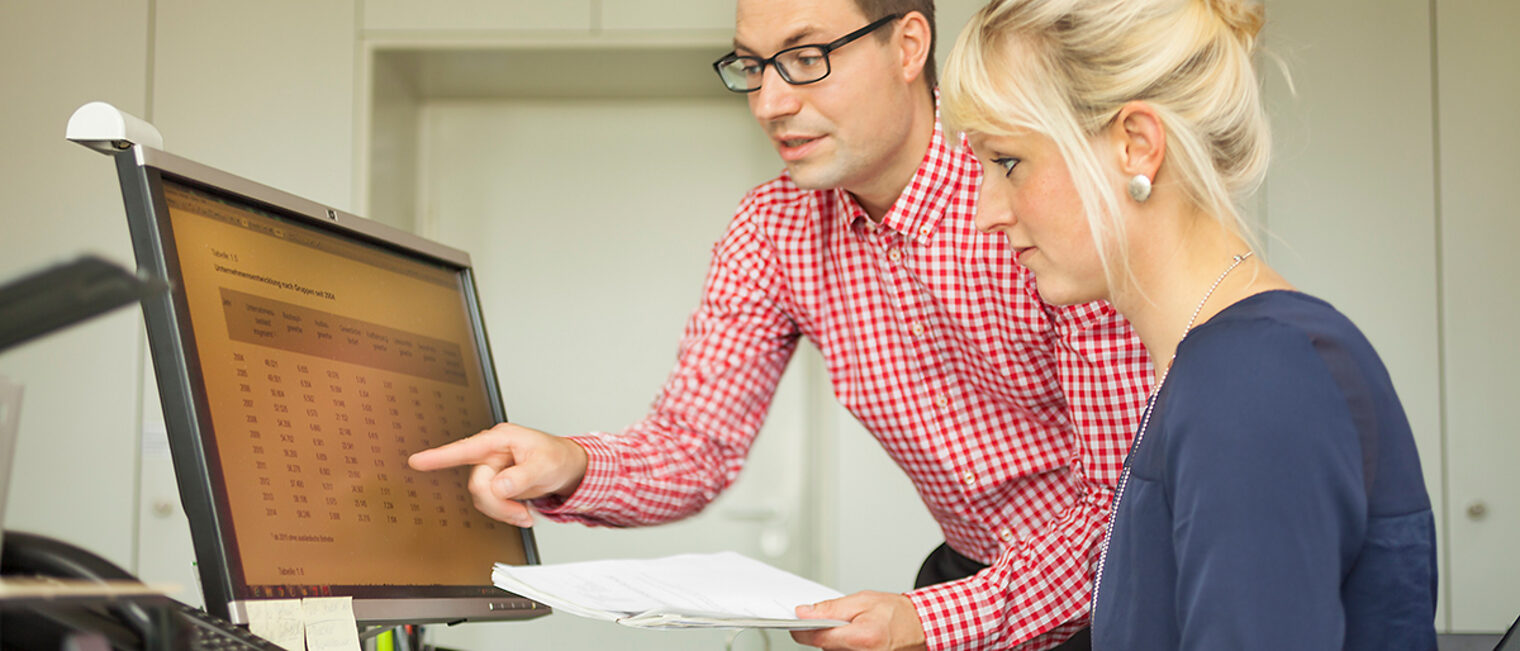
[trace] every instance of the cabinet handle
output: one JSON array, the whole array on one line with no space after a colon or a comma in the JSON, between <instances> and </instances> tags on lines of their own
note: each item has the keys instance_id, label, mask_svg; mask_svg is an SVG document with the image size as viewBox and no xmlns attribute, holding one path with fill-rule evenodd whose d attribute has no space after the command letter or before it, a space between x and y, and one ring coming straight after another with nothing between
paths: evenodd
<instances>
[{"instance_id":1,"label":"cabinet handle","mask_svg":"<svg viewBox=\"0 0 1520 651\"><path fill-rule=\"evenodd\" d=\"M1476 521L1484 519L1487 514L1487 507L1485 502L1479 500L1471 503L1466 510L1469 519Z\"/></svg>"}]
</instances>

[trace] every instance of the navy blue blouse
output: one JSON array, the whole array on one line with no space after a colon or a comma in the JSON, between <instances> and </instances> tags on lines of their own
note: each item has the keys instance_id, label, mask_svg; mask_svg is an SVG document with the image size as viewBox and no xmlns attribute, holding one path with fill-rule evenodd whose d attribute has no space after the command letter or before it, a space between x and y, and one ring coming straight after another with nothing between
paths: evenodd
<instances>
[{"instance_id":1,"label":"navy blue blouse","mask_svg":"<svg viewBox=\"0 0 1520 651\"><path fill-rule=\"evenodd\" d=\"M1298 292L1276 291L1254 295L1223 310L1184 338L1143 435L1129 455L1130 475L1118 502L1093 616L1093 647L1099 651L1153 649L1365 649L1370 650L1435 649L1436 560L1434 523L1411 430L1385 368L1358 328L1328 304Z\"/></svg>"}]
</instances>

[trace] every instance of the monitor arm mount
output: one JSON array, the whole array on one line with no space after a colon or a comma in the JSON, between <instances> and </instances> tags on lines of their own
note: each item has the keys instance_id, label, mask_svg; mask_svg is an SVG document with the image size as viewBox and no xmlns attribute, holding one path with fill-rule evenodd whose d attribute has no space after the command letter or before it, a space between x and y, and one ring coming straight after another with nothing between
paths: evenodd
<instances>
[{"instance_id":1,"label":"monitor arm mount","mask_svg":"<svg viewBox=\"0 0 1520 651\"><path fill-rule=\"evenodd\" d=\"M136 145L141 145L155 149L163 149L163 137L152 124L118 109L109 103L96 101L82 105L71 115L66 128L66 138L72 141L104 154L111 155Z\"/></svg>"}]
</instances>

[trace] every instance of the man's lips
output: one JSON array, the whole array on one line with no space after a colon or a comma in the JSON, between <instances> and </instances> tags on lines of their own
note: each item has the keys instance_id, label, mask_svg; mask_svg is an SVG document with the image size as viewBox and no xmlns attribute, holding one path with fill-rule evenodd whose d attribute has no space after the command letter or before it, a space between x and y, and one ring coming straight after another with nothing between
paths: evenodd
<instances>
[{"instance_id":1,"label":"man's lips","mask_svg":"<svg viewBox=\"0 0 1520 651\"><path fill-rule=\"evenodd\" d=\"M791 162L802 159L814 150L825 136L814 136L787 134L772 136L779 154L784 161Z\"/></svg>"}]
</instances>

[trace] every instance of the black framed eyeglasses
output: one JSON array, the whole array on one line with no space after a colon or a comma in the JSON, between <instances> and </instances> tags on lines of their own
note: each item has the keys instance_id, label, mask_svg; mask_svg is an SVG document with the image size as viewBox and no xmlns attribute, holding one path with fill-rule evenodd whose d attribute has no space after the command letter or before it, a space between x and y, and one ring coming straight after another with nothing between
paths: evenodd
<instances>
[{"instance_id":1,"label":"black framed eyeglasses","mask_svg":"<svg viewBox=\"0 0 1520 651\"><path fill-rule=\"evenodd\" d=\"M748 93L760 89L766 65L774 65L782 79L791 85L802 85L814 83L827 77L831 71L829 56L831 52L901 17L901 14L891 14L826 44L806 44L783 49L768 58L741 56L731 52L713 63L713 67L726 87L731 91L739 93Z\"/></svg>"}]
</instances>

